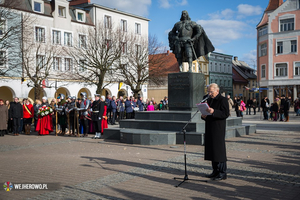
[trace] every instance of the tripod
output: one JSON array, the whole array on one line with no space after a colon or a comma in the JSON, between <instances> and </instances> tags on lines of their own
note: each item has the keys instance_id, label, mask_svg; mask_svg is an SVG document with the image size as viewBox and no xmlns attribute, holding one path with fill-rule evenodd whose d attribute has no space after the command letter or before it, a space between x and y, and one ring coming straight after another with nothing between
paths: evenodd
<instances>
[{"instance_id":1,"label":"tripod","mask_svg":"<svg viewBox=\"0 0 300 200\"><path fill-rule=\"evenodd\" d=\"M199 111L198 109L196 112L187 123L186 123L181 132L183 133L184 141L184 160L185 170L185 174L184 178L178 178L174 177L175 181L177 179L183 179L179 184L174 187L178 187L187 180L192 180L194 179L189 179L188 177L187 170L186 155L186 128L191 121L196 115ZM202 181L200 180L194 180L197 181ZM204 181L202 182L208 182L206 181L202 180Z\"/></svg>"}]
</instances>

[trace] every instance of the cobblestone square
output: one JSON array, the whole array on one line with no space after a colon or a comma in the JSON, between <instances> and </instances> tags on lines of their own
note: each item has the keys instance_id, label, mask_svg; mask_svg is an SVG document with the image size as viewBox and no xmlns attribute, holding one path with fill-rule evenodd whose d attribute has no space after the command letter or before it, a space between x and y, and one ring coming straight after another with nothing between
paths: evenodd
<instances>
[{"instance_id":1,"label":"cobblestone square","mask_svg":"<svg viewBox=\"0 0 300 200\"><path fill-rule=\"evenodd\" d=\"M203 177L211 172L210 162L203 160L203 146L187 144L187 171L190 179L177 188L175 187L181 180L174 180L174 177L184 177L183 145L171 146L167 145L155 146L131 145L120 143L116 141L105 141L101 139L81 138L51 135L47 136L39 136L35 133L18 136L6 135L0 138L0 156L1 162L0 181L3 185L5 182L20 183L46 183L51 187L46 190L18 190L14 189L8 192L3 189L0 190L0 199L6 200L11 199L132 199L250 199L300 199L300 118L291 113L290 122L276 122L260 120L260 112L255 115L244 115L243 123L251 124L257 124L257 133L253 135L229 139L226 141L228 162L228 180L216 182Z\"/></svg>"}]
</instances>

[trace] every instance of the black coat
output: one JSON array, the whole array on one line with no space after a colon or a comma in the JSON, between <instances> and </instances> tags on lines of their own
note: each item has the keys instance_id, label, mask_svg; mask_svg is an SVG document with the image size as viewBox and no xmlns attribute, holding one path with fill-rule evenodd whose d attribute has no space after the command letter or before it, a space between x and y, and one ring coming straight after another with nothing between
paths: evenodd
<instances>
[{"instance_id":1,"label":"black coat","mask_svg":"<svg viewBox=\"0 0 300 200\"><path fill-rule=\"evenodd\" d=\"M227 99L219 94L218 94L216 98L212 99L211 97L207 102L210 107L214 109L214 113L212 115L208 115L205 119L201 118L206 121L205 126L205 155L204 159L206 160L210 160L216 162L223 162L227 161L226 152L225 140L226 126L226 120L229 116L229 105Z\"/></svg>"},{"instance_id":2,"label":"black coat","mask_svg":"<svg viewBox=\"0 0 300 200\"><path fill-rule=\"evenodd\" d=\"M94 101L91 107L93 112L92 113L92 121L101 121L103 116L104 108L105 103L101 103L101 102L99 99L98 101Z\"/></svg>"},{"instance_id":3,"label":"black coat","mask_svg":"<svg viewBox=\"0 0 300 200\"><path fill-rule=\"evenodd\" d=\"M15 103L17 102L13 102L12 104L11 102L10 111L10 117L13 118L23 118L23 106L19 103L21 102Z\"/></svg>"}]
</instances>

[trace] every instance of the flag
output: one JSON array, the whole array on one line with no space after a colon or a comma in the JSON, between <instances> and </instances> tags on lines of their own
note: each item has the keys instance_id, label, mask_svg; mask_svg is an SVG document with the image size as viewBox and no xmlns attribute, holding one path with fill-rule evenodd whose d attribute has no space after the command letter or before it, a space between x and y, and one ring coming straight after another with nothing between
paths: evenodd
<instances>
[{"instance_id":1,"label":"flag","mask_svg":"<svg viewBox=\"0 0 300 200\"><path fill-rule=\"evenodd\" d=\"M119 85L119 90L120 90L123 84L123 82L120 82Z\"/></svg>"}]
</instances>

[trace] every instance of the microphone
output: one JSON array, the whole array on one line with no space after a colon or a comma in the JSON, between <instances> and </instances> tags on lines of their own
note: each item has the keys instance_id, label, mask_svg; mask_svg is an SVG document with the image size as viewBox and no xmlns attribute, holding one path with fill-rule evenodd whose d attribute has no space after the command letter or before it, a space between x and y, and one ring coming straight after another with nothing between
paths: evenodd
<instances>
[{"instance_id":1,"label":"microphone","mask_svg":"<svg viewBox=\"0 0 300 200\"><path fill-rule=\"evenodd\" d=\"M202 103L206 101L210 98L209 94L207 94L205 98L203 100L202 99L200 103Z\"/></svg>"}]
</instances>

